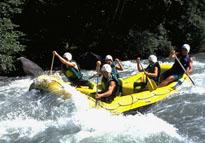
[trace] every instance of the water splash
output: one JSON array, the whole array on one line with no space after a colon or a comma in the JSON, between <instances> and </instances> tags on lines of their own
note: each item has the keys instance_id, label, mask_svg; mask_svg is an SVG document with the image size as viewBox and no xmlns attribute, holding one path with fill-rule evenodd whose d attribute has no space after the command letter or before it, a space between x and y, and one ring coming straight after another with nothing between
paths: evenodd
<instances>
[{"instance_id":1,"label":"water splash","mask_svg":"<svg viewBox=\"0 0 205 143\"><path fill-rule=\"evenodd\" d=\"M129 143L131 142L136 143L149 143L156 142L161 143L172 142L187 143L194 139L198 142L203 142L204 138L204 105L204 85L205 77L204 73L205 69L205 63L198 61L194 61L194 74L191 76L198 85L195 87L191 87L189 83L185 84L179 94L175 94L169 99L162 102L153 107L151 112L144 115L140 114L125 116L120 115L116 116L111 115L108 111L102 110L91 109L88 105L85 95L78 92L72 87L64 87L73 93L72 98L65 101L51 94L43 95L35 91L29 92L27 93L29 86L32 81L30 78L12 81L0 87L0 111L6 111L1 113L0 120L0 142L63 142L83 143L87 142L92 143L96 142L101 143L120 143L118 142ZM132 61L126 61L122 63L125 65L125 71L119 73L122 75L127 77L132 73L136 72L136 63ZM88 71L84 74L88 77L92 75L95 71ZM143 65L146 67L147 63L143 61ZM41 98L35 98L39 94L40 94Z\"/></svg>"},{"instance_id":2,"label":"water splash","mask_svg":"<svg viewBox=\"0 0 205 143\"><path fill-rule=\"evenodd\" d=\"M0 138L3 138L3 136L8 135L18 134L20 135L19 137L27 136L28 137L32 137L36 135L37 133L41 132L46 128L46 124L50 123L49 122L45 122L37 121L33 119L26 119L16 118L15 120L11 120L3 121L0 122Z\"/></svg>"},{"instance_id":3,"label":"water splash","mask_svg":"<svg viewBox=\"0 0 205 143\"><path fill-rule=\"evenodd\" d=\"M5 84L5 86L0 86L0 97L4 95L5 96L13 96L15 94L15 98L17 96L21 96L22 94L23 93L28 91L29 87L32 82L32 79L28 78L24 79L21 79L15 80L9 83L10 84ZM13 93L14 92L15 90L15 93Z\"/></svg>"},{"instance_id":4,"label":"water splash","mask_svg":"<svg viewBox=\"0 0 205 143\"><path fill-rule=\"evenodd\" d=\"M162 137L169 138L169 142L174 140L178 142L181 142L185 140L184 138L177 133L177 129L173 126L152 114L144 114L146 115L139 114L127 116L121 116L123 115L115 116L111 115L109 112L102 110L98 110L92 109L85 111L81 111L75 114L76 121L80 124L81 128L81 131L71 137L66 136L60 141L65 142L85 142L89 140L89 141L98 142L104 142L106 139L106 142L146 142L147 138L156 137Z\"/></svg>"}]
</instances>

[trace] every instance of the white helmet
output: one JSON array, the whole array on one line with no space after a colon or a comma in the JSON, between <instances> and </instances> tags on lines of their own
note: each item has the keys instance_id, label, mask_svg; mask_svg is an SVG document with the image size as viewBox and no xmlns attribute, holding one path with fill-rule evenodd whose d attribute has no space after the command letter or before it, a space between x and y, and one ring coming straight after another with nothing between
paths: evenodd
<instances>
[{"instance_id":1,"label":"white helmet","mask_svg":"<svg viewBox=\"0 0 205 143\"><path fill-rule=\"evenodd\" d=\"M148 59L150 61L154 63L158 62L157 61L157 57L154 55L150 55Z\"/></svg>"},{"instance_id":2,"label":"white helmet","mask_svg":"<svg viewBox=\"0 0 205 143\"><path fill-rule=\"evenodd\" d=\"M107 55L105 58L105 60L109 60L113 61L113 59L111 55Z\"/></svg>"},{"instance_id":3,"label":"white helmet","mask_svg":"<svg viewBox=\"0 0 205 143\"><path fill-rule=\"evenodd\" d=\"M71 53L67 52L65 53L64 53L63 57L70 61L72 60L72 56Z\"/></svg>"},{"instance_id":4,"label":"white helmet","mask_svg":"<svg viewBox=\"0 0 205 143\"><path fill-rule=\"evenodd\" d=\"M105 71L106 72L111 73L112 69L110 65L108 64L104 64L101 69L101 71Z\"/></svg>"},{"instance_id":5,"label":"white helmet","mask_svg":"<svg viewBox=\"0 0 205 143\"><path fill-rule=\"evenodd\" d=\"M182 48L186 49L189 54L190 51L190 45L188 44L183 44Z\"/></svg>"}]
</instances>

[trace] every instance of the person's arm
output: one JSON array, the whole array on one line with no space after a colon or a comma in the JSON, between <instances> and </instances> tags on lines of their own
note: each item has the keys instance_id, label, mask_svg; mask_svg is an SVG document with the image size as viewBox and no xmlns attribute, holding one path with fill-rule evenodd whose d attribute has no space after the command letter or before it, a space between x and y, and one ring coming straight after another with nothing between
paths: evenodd
<instances>
[{"instance_id":1,"label":"person's arm","mask_svg":"<svg viewBox=\"0 0 205 143\"><path fill-rule=\"evenodd\" d=\"M171 59L175 59L176 57L176 51L175 50L171 50L169 57Z\"/></svg>"},{"instance_id":2,"label":"person's arm","mask_svg":"<svg viewBox=\"0 0 205 143\"><path fill-rule=\"evenodd\" d=\"M55 51L53 51L53 54L59 58L59 59L62 63L71 67L75 67L76 65L73 63L66 60L62 57Z\"/></svg>"},{"instance_id":3,"label":"person's arm","mask_svg":"<svg viewBox=\"0 0 205 143\"><path fill-rule=\"evenodd\" d=\"M169 57L171 59L176 59L176 55L177 56L181 53L174 51L176 50L171 50Z\"/></svg>"},{"instance_id":4,"label":"person's arm","mask_svg":"<svg viewBox=\"0 0 205 143\"><path fill-rule=\"evenodd\" d=\"M137 70L140 72L144 71L143 70L141 66L140 65L140 58L138 57L136 61L137 65Z\"/></svg>"},{"instance_id":5,"label":"person's arm","mask_svg":"<svg viewBox=\"0 0 205 143\"><path fill-rule=\"evenodd\" d=\"M117 63L116 68L117 70L121 70L121 72L124 68L122 64L119 59L116 58L115 60Z\"/></svg>"},{"instance_id":6,"label":"person's arm","mask_svg":"<svg viewBox=\"0 0 205 143\"><path fill-rule=\"evenodd\" d=\"M145 72L145 74L149 77L157 77L158 75L158 68L156 67L155 66L154 73Z\"/></svg>"},{"instance_id":7,"label":"person's arm","mask_svg":"<svg viewBox=\"0 0 205 143\"><path fill-rule=\"evenodd\" d=\"M193 69L193 60L194 59L190 58L189 66L187 70L187 73L190 74L192 73Z\"/></svg>"},{"instance_id":8,"label":"person's arm","mask_svg":"<svg viewBox=\"0 0 205 143\"><path fill-rule=\"evenodd\" d=\"M111 96L116 86L116 83L113 81L111 81L109 86L108 91L105 92L100 94L97 94L96 98L99 99L103 97L107 97Z\"/></svg>"},{"instance_id":9,"label":"person's arm","mask_svg":"<svg viewBox=\"0 0 205 143\"><path fill-rule=\"evenodd\" d=\"M101 69L100 71L101 67L101 61L97 61L96 64L96 71L98 75L101 75Z\"/></svg>"}]
</instances>

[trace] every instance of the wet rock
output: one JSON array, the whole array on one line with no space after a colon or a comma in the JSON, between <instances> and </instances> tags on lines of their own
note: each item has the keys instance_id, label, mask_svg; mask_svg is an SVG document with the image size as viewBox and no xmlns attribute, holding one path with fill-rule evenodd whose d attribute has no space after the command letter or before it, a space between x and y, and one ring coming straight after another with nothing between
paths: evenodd
<instances>
[{"instance_id":1,"label":"wet rock","mask_svg":"<svg viewBox=\"0 0 205 143\"><path fill-rule=\"evenodd\" d=\"M21 57L16 60L20 61L21 65L22 68L24 73L27 75L33 76L37 76L41 74L42 72L43 74L43 69L35 63L32 61L24 57Z\"/></svg>"}]
</instances>

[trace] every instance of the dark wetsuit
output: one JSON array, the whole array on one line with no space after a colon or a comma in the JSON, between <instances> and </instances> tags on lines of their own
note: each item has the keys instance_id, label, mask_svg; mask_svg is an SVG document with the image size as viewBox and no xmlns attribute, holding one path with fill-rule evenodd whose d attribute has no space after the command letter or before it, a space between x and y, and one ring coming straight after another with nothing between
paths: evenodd
<instances>
[{"instance_id":1,"label":"dark wetsuit","mask_svg":"<svg viewBox=\"0 0 205 143\"><path fill-rule=\"evenodd\" d=\"M107 91L108 91L108 89L112 80L113 81L116 83L116 86L111 96L107 97L102 97L101 100L105 102L111 102L116 96L117 95L119 94L120 90L120 84L119 79L118 79L114 76L113 75L108 78L104 78L103 76L101 83L102 85L102 89L101 93L103 93Z\"/></svg>"},{"instance_id":2,"label":"dark wetsuit","mask_svg":"<svg viewBox=\"0 0 205 143\"><path fill-rule=\"evenodd\" d=\"M93 88L94 85L90 82L86 80L85 80L82 78L83 76L80 71L73 67L69 67L63 64L63 72L64 74L72 84L79 86L89 86L89 88Z\"/></svg>"},{"instance_id":3,"label":"dark wetsuit","mask_svg":"<svg viewBox=\"0 0 205 143\"><path fill-rule=\"evenodd\" d=\"M165 79L170 76L174 76L175 80L177 80L181 78L185 72L184 71L181 66L175 58L175 62L171 69L168 70L163 73L162 72L162 77ZM181 56L179 60L185 69L187 70L191 61L191 59L189 55L184 55L186 56Z\"/></svg>"},{"instance_id":4,"label":"dark wetsuit","mask_svg":"<svg viewBox=\"0 0 205 143\"><path fill-rule=\"evenodd\" d=\"M158 72L157 77L149 77L152 79L157 83L159 83L160 75L161 71L160 64L158 62L154 63L152 66L152 64L148 64L150 65L144 70L150 73L154 73L155 69L156 66L158 68Z\"/></svg>"}]
</instances>

